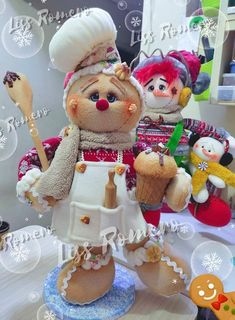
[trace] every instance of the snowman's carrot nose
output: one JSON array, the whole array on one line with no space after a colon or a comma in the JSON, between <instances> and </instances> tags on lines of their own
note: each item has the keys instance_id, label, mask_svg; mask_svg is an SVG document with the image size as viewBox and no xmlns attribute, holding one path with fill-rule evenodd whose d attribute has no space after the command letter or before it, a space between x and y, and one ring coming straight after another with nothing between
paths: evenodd
<instances>
[{"instance_id":1,"label":"snowman's carrot nose","mask_svg":"<svg viewBox=\"0 0 235 320\"><path fill-rule=\"evenodd\" d=\"M104 111L108 109L109 107L109 102L105 99L101 99L97 101L96 104L96 108L100 111Z\"/></svg>"},{"instance_id":2,"label":"snowman's carrot nose","mask_svg":"<svg viewBox=\"0 0 235 320\"><path fill-rule=\"evenodd\" d=\"M169 97L171 96L167 93L164 93L163 91L155 89L153 92L154 96L159 97Z\"/></svg>"}]
</instances>

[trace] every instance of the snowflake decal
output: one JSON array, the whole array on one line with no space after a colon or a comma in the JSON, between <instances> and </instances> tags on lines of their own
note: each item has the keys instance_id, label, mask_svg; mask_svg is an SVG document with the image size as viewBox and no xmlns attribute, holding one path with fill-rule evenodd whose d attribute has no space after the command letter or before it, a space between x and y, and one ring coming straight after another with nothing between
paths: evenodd
<instances>
[{"instance_id":1,"label":"snowflake decal","mask_svg":"<svg viewBox=\"0 0 235 320\"><path fill-rule=\"evenodd\" d=\"M222 259L218 256L216 252L214 252L212 253L206 254L203 258L202 262L202 266L207 270L205 271L212 272L219 271L221 267Z\"/></svg>"},{"instance_id":2,"label":"snowflake decal","mask_svg":"<svg viewBox=\"0 0 235 320\"><path fill-rule=\"evenodd\" d=\"M198 169L200 169L202 171L206 171L208 167L208 163L204 161L198 164Z\"/></svg>"},{"instance_id":3,"label":"snowflake decal","mask_svg":"<svg viewBox=\"0 0 235 320\"><path fill-rule=\"evenodd\" d=\"M184 234L187 234L190 230L189 231L189 226L185 225L181 225L183 226L180 226L180 230L179 231Z\"/></svg>"},{"instance_id":4,"label":"snowflake decal","mask_svg":"<svg viewBox=\"0 0 235 320\"><path fill-rule=\"evenodd\" d=\"M0 149L4 149L6 145L7 139L4 135L3 131L0 127Z\"/></svg>"},{"instance_id":5,"label":"snowflake decal","mask_svg":"<svg viewBox=\"0 0 235 320\"><path fill-rule=\"evenodd\" d=\"M206 38L214 37L216 36L217 28L217 26L216 21L211 18L209 18L200 23L201 32L201 36L208 37Z\"/></svg>"},{"instance_id":6,"label":"snowflake decal","mask_svg":"<svg viewBox=\"0 0 235 320\"><path fill-rule=\"evenodd\" d=\"M124 0L120 0L118 3L118 9L123 10L127 9L127 2Z\"/></svg>"},{"instance_id":7,"label":"snowflake decal","mask_svg":"<svg viewBox=\"0 0 235 320\"><path fill-rule=\"evenodd\" d=\"M55 314L51 311L46 311L43 318L45 320L56 320L56 318Z\"/></svg>"},{"instance_id":8,"label":"snowflake decal","mask_svg":"<svg viewBox=\"0 0 235 320\"><path fill-rule=\"evenodd\" d=\"M32 41L33 35L31 31L29 29L25 28L20 28L14 32L13 40L18 46L18 47L22 48L23 47L30 46Z\"/></svg>"},{"instance_id":9,"label":"snowflake decal","mask_svg":"<svg viewBox=\"0 0 235 320\"><path fill-rule=\"evenodd\" d=\"M21 245L14 247L15 248L11 250L10 254L14 259L15 261L19 263L19 262L23 262L28 260L30 251L26 246L21 244Z\"/></svg>"},{"instance_id":10,"label":"snowflake decal","mask_svg":"<svg viewBox=\"0 0 235 320\"><path fill-rule=\"evenodd\" d=\"M137 27L141 25L141 20L137 15L136 17L132 17L131 22L131 24L135 27Z\"/></svg>"}]
</instances>

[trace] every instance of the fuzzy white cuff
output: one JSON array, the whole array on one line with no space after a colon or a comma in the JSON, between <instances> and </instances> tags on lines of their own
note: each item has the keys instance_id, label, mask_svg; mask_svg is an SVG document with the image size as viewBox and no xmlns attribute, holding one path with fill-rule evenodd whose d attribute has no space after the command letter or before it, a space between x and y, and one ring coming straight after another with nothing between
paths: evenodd
<instances>
[{"instance_id":1,"label":"fuzzy white cuff","mask_svg":"<svg viewBox=\"0 0 235 320\"><path fill-rule=\"evenodd\" d=\"M42 212L46 212L50 210L50 208L47 201L43 199L43 195L39 194L33 186L35 183L43 174L38 168L34 168L34 169L29 170L17 184L16 187L17 198L18 198L20 202L25 203L31 205L31 203L28 198L27 200L26 193L27 192L31 192L33 196L34 197L38 199L38 203L42 206Z\"/></svg>"}]
</instances>

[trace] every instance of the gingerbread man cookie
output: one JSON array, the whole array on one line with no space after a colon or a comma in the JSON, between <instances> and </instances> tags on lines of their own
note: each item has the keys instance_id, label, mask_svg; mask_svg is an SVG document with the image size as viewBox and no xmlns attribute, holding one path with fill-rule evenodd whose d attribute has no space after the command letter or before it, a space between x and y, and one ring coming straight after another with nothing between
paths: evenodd
<instances>
[{"instance_id":1,"label":"gingerbread man cookie","mask_svg":"<svg viewBox=\"0 0 235 320\"><path fill-rule=\"evenodd\" d=\"M201 275L195 278L192 282L190 286L190 296L194 303L201 307L211 309L215 315L219 320L230 320L235 319L235 292L224 293L224 289L221 280L217 277L211 274L204 274L206 275Z\"/></svg>"}]
</instances>

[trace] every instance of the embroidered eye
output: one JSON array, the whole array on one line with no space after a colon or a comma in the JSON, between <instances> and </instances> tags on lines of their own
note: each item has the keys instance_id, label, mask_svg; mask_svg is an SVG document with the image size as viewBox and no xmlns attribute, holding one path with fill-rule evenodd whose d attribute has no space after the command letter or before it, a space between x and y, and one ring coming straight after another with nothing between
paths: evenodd
<instances>
[{"instance_id":1,"label":"embroidered eye","mask_svg":"<svg viewBox=\"0 0 235 320\"><path fill-rule=\"evenodd\" d=\"M202 297L205 295L205 292L202 290L199 291L199 296Z\"/></svg>"},{"instance_id":2,"label":"embroidered eye","mask_svg":"<svg viewBox=\"0 0 235 320\"><path fill-rule=\"evenodd\" d=\"M89 98L91 101L96 102L99 100L99 94L100 93L96 92L92 94L91 94Z\"/></svg>"},{"instance_id":3,"label":"embroidered eye","mask_svg":"<svg viewBox=\"0 0 235 320\"><path fill-rule=\"evenodd\" d=\"M116 96L114 94L110 93L107 94L107 99L109 103L113 103L118 100Z\"/></svg>"},{"instance_id":4,"label":"embroidered eye","mask_svg":"<svg viewBox=\"0 0 235 320\"><path fill-rule=\"evenodd\" d=\"M202 149L204 149L204 146L202 146Z\"/></svg>"},{"instance_id":5,"label":"embroidered eye","mask_svg":"<svg viewBox=\"0 0 235 320\"><path fill-rule=\"evenodd\" d=\"M154 91L154 86L152 85L148 87L148 91L150 92Z\"/></svg>"},{"instance_id":6,"label":"embroidered eye","mask_svg":"<svg viewBox=\"0 0 235 320\"><path fill-rule=\"evenodd\" d=\"M159 90L162 91L166 90L166 86L162 84L159 85Z\"/></svg>"},{"instance_id":7,"label":"embroidered eye","mask_svg":"<svg viewBox=\"0 0 235 320\"><path fill-rule=\"evenodd\" d=\"M209 154L211 151L212 150L208 150Z\"/></svg>"}]
</instances>

